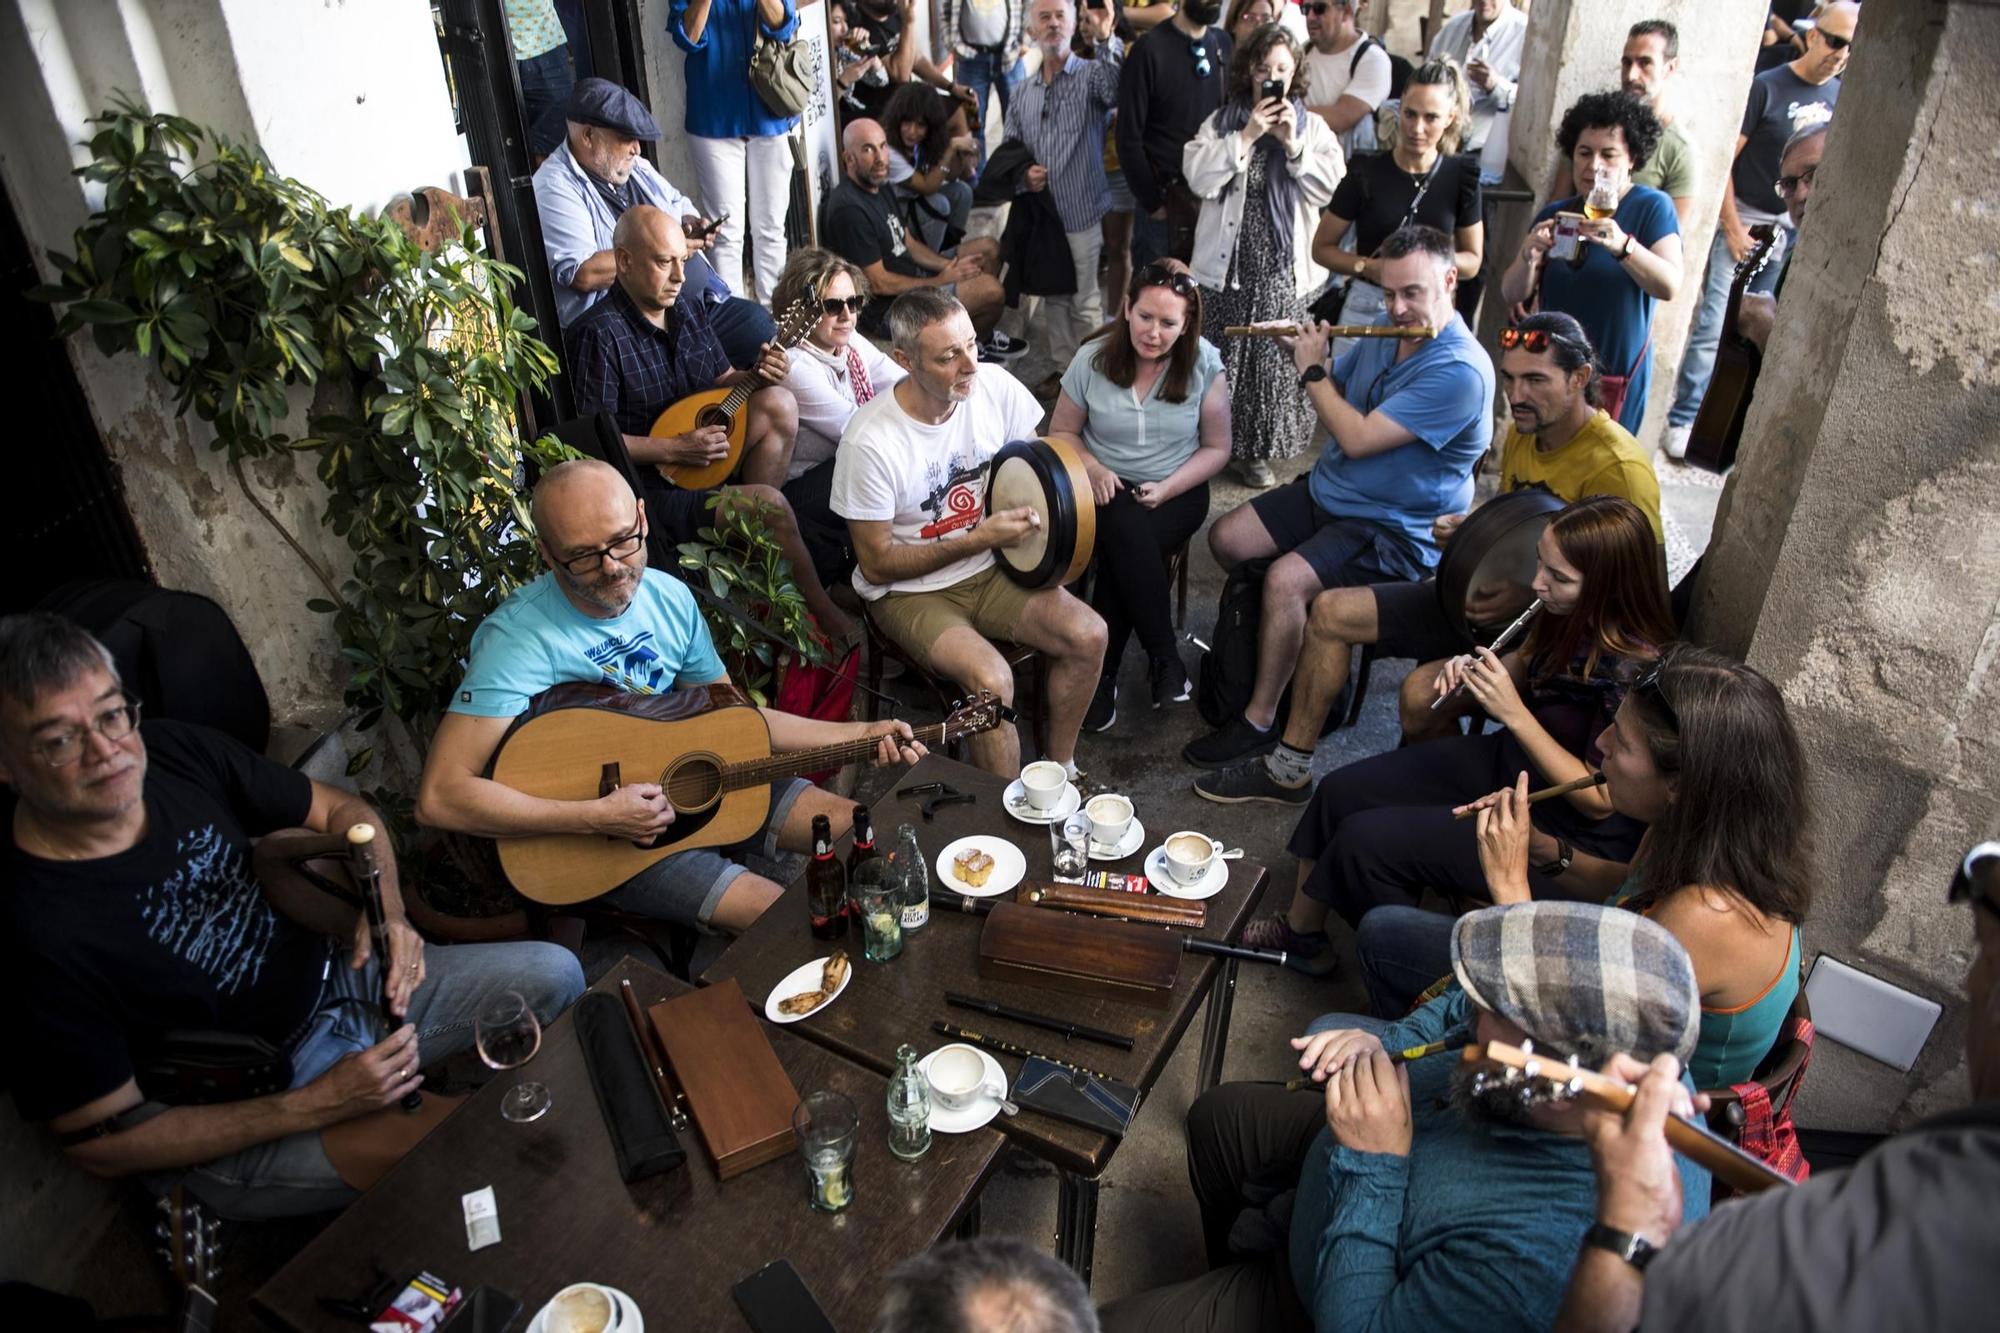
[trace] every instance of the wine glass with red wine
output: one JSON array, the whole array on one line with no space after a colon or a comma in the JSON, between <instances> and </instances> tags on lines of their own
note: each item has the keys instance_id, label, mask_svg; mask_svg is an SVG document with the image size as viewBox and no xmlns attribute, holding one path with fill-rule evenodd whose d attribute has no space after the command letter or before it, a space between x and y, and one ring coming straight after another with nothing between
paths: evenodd
<instances>
[{"instance_id":1,"label":"wine glass with red wine","mask_svg":"<svg viewBox=\"0 0 2000 1333\"><path fill-rule=\"evenodd\" d=\"M531 1006L518 991L501 991L482 1004L475 1018L475 1039L481 1061L497 1071L517 1068L529 1062L538 1051L542 1028ZM510 1088L501 1101L501 1113L504 1119L519 1123L531 1122L546 1113L553 1101L547 1087L539 1082L525 1081Z\"/></svg>"}]
</instances>

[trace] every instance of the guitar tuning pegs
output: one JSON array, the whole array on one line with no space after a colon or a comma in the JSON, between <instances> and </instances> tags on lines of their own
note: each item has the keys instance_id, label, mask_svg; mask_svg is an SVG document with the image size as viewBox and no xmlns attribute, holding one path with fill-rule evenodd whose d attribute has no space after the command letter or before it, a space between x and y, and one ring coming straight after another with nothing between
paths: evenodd
<instances>
[{"instance_id":1,"label":"guitar tuning pegs","mask_svg":"<svg viewBox=\"0 0 2000 1333\"><path fill-rule=\"evenodd\" d=\"M1583 1081L1581 1077L1572 1077L1563 1084L1564 1092L1570 1096L1579 1095L1583 1089Z\"/></svg>"},{"instance_id":2,"label":"guitar tuning pegs","mask_svg":"<svg viewBox=\"0 0 2000 1333\"><path fill-rule=\"evenodd\" d=\"M164 1215L170 1215L172 1211L172 1200L168 1197L160 1197L155 1200L156 1210Z\"/></svg>"},{"instance_id":3,"label":"guitar tuning pegs","mask_svg":"<svg viewBox=\"0 0 2000 1333\"><path fill-rule=\"evenodd\" d=\"M1531 1055L1535 1053L1535 1045L1531 1038L1524 1037L1520 1043L1519 1048L1524 1055Z\"/></svg>"}]
</instances>

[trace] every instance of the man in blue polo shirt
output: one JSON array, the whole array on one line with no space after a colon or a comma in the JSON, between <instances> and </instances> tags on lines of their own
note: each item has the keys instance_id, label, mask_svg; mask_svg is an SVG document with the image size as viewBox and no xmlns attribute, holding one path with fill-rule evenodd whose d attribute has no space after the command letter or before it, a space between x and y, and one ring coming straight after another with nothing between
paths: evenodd
<instances>
[{"instance_id":1,"label":"man in blue polo shirt","mask_svg":"<svg viewBox=\"0 0 2000 1333\"><path fill-rule=\"evenodd\" d=\"M1266 492L1215 523L1210 547L1223 567L1275 556L1264 578L1257 679L1244 712L1182 750L1188 762L1212 770L1274 750L1280 737L1275 722L1278 704L1295 668L1310 604L1326 588L1422 579L1440 558L1431 525L1440 514L1462 512L1471 504L1473 468L1491 444L1495 380L1492 362L1453 308L1457 279L1452 239L1430 227L1408 226L1390 235L1380 246L1386 322L1400 327L1437 329L1433 338L1363 338L1327 372L1325 328L1308 332L1290 344L1305 389L1331 439L1311 473L1282 488Z\"/></svg>"}]
</instances>

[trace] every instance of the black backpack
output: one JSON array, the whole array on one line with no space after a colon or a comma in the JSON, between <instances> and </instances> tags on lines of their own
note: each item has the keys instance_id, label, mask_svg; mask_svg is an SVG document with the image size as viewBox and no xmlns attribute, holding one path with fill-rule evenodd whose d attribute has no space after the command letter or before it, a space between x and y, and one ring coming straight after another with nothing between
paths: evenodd
<instances>
[{"instance_id":1,"label":"black backpack","mask_svg":"<svg viewBox=\"0 0 2000 1333\"><path fill-rule=\"evenodd\" d=\"M1203 721L1218 729L1240 714L1253 693L1258 662L1263 578L1273 562L1271 558L1247 560L1228 572L1220 594L1212 645L1200 660L1195 700ZM1346 716L1351 680L1329 711L1320 733L1322 737L1338 727ZM1282 731L1289 713L1291 690L1288 685L1278 704L1274 726Z\"/></svg>"}]
</instances>

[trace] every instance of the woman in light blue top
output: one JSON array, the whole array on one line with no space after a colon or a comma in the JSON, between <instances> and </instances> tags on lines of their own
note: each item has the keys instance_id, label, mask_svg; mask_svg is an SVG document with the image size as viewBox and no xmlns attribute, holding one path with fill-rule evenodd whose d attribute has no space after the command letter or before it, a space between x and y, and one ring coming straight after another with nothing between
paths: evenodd
<instances>
[{"instance_id":1,"label":"woman in light blue top","mask_svg":"<svg viewBox=\"0 0 2000 1333\"><path fill-rule=\"evenodd\" d=\"M1116 675L1127 637L1135 631L1148 655L1152 707L1187 700L1191 686L1175 643L1166 560L1198 531L1208 512L1209 479L1229 461L1231 409L1220 354L1201 336L1201 291L1186 271L1163 260L1140 271L1119 317L1079 349L1064 375L1049 434L1067 439L1082 452L1097 508L1095 607L1109 631L1102 678L1082 725L1092 731L1107 731L1115 720Z\"/></svg>"}]
</instances>

